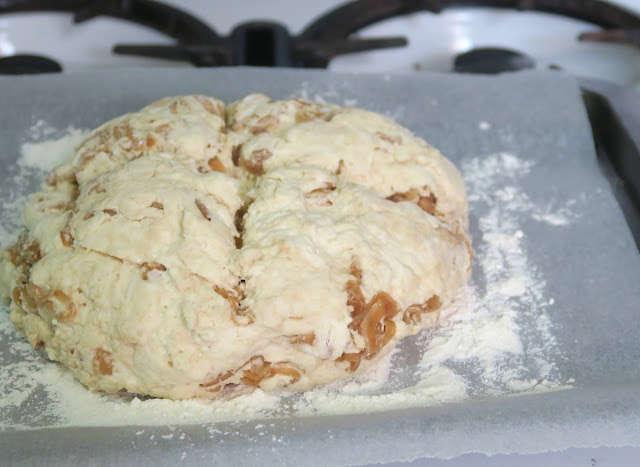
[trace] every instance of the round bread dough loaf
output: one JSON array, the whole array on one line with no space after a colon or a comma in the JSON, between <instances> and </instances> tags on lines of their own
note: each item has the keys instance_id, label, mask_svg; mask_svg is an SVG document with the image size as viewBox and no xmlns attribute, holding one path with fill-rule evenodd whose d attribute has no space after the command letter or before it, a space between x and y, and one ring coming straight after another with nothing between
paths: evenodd
<instances>
[{"instance_id":1,"label":"round bread dough loaf","mask_svg":"<svg viewBox=\"0 0 640 467\"><path fill-rule=\"evenodd\" d=\"M437 322L440 307L446 306L470 274L472 252L467 232L467 207L464 186L456 168L435 149L386 117L363 110L313 103L299 99L274 102L264 95L251 95L226 107L216 99L200 95L166 98L98 127L78 148L73 162L55 170L31 199L24 213L25 233L2 254L2 291L11 301L11 319L35 348L43 348L49 358L62 363L85 386L109 393L123 392L175 399L230 396L259 387L266 391L295 391L349 377L375 363L401 339Z\"/></svg>"}]
</instances>

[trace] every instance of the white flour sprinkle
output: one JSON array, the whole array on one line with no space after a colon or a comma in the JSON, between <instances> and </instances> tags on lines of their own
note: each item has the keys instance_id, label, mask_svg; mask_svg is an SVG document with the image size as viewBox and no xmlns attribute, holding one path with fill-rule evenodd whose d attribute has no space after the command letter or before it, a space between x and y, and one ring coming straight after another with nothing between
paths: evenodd
<instances>
[{"instance_id":1,"label":"white flour sprinkle","mask_svg":"<svg viewBox=\"0 0 640 467\"><path fill-rule=\"evenodd\" d=\"M307 81L301 83L301 89L289 96L292 98L296 97L325 104L329 102L334 102L338 101L340 97L340 93L338 89L329 89L318 87ZM344 105L355 105L357 102L351 98L351 104L342 103ZM345 81L344 86L350 87L350 84Z\"/></svg>"},{"instance_id":2,"label":"white flour sprinkle","mask_svg":"<svg viewBox=\"0 0 640 467\"><path fill-rule=\"evenodd\" d=\"M353 84L348 81L343 82L340 89L328 89L305 81L301 83L301 87L297 92L290 95L290 98L299 97L308 100L323 103L338 103L344 106L357 106L359 102L355 99L340 99L341 94L352 94ZM406 113L406 107L402 105L397 105L394 110L372 109L368 109L379 112L395 121L401 121L404 117Z\"/></svg>"},{"instance_id":3,"label":"white flour sprinkle","mask_svg":"<svg viewBox=\"0 0 640 467\"><path fill-rule=\"evenodd\" d=\"M9 168L10 177L8 183L0 184L0 247L4 247L15 240L15 236L24 229L21 223L21 212L30 194L35 191L41 180L55 167L63 163L73 156L73 150L88 134L88 130L81 130L70 127L64 130L62 138L42 140L54 134L61 132L40 119L28 129L27 134L30 140L22 145L21 154L15 166Z\"/></svg>"},{"instance_id":4,"label":"white flour sprinkle","mask_svg":"<svg viewBox=\"0 0 640 467\"><path fill-rule=\"evenodd\" d=\"M570 202L557 209L537 207L519 187L518 180L532 168L533 163L510 154L497 154L465 160L461 166L468 189L471 215L477 219L479 231L473 232L476 255L472 284L461 289L455 302L442 313L442 325L404 341L378 365L356 379L300 394L275 396L256 391L229 401L176 401L134 398L130 400L100 395L87 390L58 365L47 361L14 331L6 312L0 313L0 428L25 429L44 426L173 425L284 416L357 413L441 404L462 399L558 389L571 382L558 373L554 360L558 355L546 309L555 302L545 295L545 282L527 256L527 237L522 221L530 218L556 226L566 225L576 218ZM32 184L20 192L17 184L40 177L58 161L66 160L85 133L71 129L62 139L24 143L15 178L6 189L23 194L0 201L0 218L16 228L0 231L0 243L4 246L13 241L19 225L18 214L26 199L24 195L36 187ZM51 134L46 124L40 123L30 134ZM256 426L255 438L266 434L261 424ZM185 439L184 433L175 433L176 439ZM168 440L174 438L173 432L161 438ZM211 437L219 436L219 432L212 428Z\"/></svg>"},{"instance_id":5,"label":"white flour sprinkle","mask_svg":"<svg viewBox=\"0 0 640 467\"><path fill-rule=\"evenodd\" d=\"M49 124L43 120L39 120L31 126L28 130L28 136L31 141L43 141L46 137L50 137L56 133L57 129Z\"/></svg>"},{"instance_id":6,"label":"white flour sprinkle","mask_svg":"<svg viewBox=\"0 0 640 467\"><path fill-rule=\"evenodd\" d=\"M477 217L482 239L475 239L476 266L481 269L484 280L480 284L476 274L467 300L469 305L459 307L458 311L445 317L440 330L432 337L422 358L421 367L428 369L446 362L453 368L463 366L466 370L459 372L467 382L469 392L474 395L495 395L534 390L547 390L559 387L559 380L555 366L549 358L558 356L544 300L545 282L528 258L523 245L527 240L520 223L528 217L539 220L537 207L515 183L529 172L533 163L509 154L497 154L465 161L461 166L469 195L470 212ZM548 212L556 218L571 219L571 212Z\"/></svg>"},{"instance_id":7,"label":"white flour sprinkle","mask_svg":"<svg viewBox=\"0 0 640 467\"><path fill-rule=\"evenodd\" d=\"M18 162L21 166L48 172L70 160L73 156L73 149L83 141L88 135L88 131L69 128L66 135L59 139L33 143L29 142L22 145L21 152L21 156Z\"/></svg>"}]
</instances>

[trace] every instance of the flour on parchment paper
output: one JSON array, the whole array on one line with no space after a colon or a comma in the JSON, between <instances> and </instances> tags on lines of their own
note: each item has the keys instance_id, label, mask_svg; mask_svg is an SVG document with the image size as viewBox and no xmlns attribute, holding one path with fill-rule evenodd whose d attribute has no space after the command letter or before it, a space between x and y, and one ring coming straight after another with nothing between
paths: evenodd
<instances>
[{"instance_id":1,"label":"flour on parchment paper","mask_svg":"<svg viewBox=\"0 0 640 467\"><path fill-rule=\"evenodd\" d=\"M553 297L545 297L545 282L527 256L527 237L521 226L523 220L532 219L561 228L576 218L569 204L555 210L536 207L518 185L518 180L530 170L534 163L510 154L497 154L463 161L461 168L469 194L470 212L478 219L479 233L473 238L476 255L472 283L460 290L455 303L443 312L442 325L402 342L379 366L353 380L299 394L276 396L257 391L230 401L174 401L155 399L145 400L107 397L86 390L58 365L47 361L14 331L5 309L0 315L0 350L0 365L0 429L30 428L47 426L172 425L283 416L368 412L439 404L475 397L494 396L564 388L571 381L560 375L554 362L559 358L546 309L553 305ZM51 168L52 160L61 161L72 155L74 146L84 137L84 133L69 129L61 138L24 143L15 175L6 189L19 194L0 200L0 218L13 228L0 231L0 245L7 246L19 231L19 212L35 186L33 182ZM424 350L410 362L406 356L420 348ZM212 427L211 437L220 434Z\"/></svg>"},{"instance_id":2,"label":"flour on parchment paper","mask_svg":"<svg viewBox=\"0 0 640 467\"><path fill-rule=\"evenodd\" d=\"M87 131L73 128L69 128L64 136L58 139L39 142L28 142L22 145L19 163L22 166L48 172L57 167L69 161L73 156L73 148L80 144L88 135Z\"/></svg>"},{"instance_id":3,"label":"flour on parchment paper","mask_svg":"<svg viewBox=\"0 0 640 467\"><path fill-rule=\"evenodd\" d=\"M40 120L27 130L30 141L24 143L21 148L21 153L16 165L4 169L10 173L8 182L0 185L0 247L4 247L11 243L23 228L21 221L21 212L27 201L28 196L35 191L40 182L52 169L73 157L73 149L87 137L89 131L69 127L63 130L59 130ZM51 135L59 137L51 139Z\"/></svg>"},{"instance_id":4,"label":"flour on parchment paper","mask_svg":"<svg viewBox=\"0 0 640 467\"><path fill-rule=\"evenodd\" d=\"M315 85L306 81L302 82L300 90L288 97L293 98L297 97L321 103L338 103L344 106L358 106L357 99L340 99L343 94L353 94L353 82L346 80L338 87L328 88ZM395 121L401 121L406 111L406 107L402 105L398 105L392 110L374 109L370 109L378 112Z\"/></svg>"},{"instance_id":5,"label":"flour on parchment paper","mask_svg":"<svg viewBox=\"0 0 640 467\"><path fill-rule=\"evenodd\" d=\"M492 396L527 391L544 391L559 388L573 380L562 380L554 363L554 359L560 358L547 310L553 303L553 298L545 297L545 281L532 262L528 259L525 247L527 239L520 225L527 217L556 226L569 224L577 216L565 207L555 212L547 208L542 211L518 186L519 180L528 174L534 163L511 154L502 153L464 161L461 168L468 192L470 211L478 220L481 238L474 238L476 257L475 267L479 267L481 274L476 274L469 290L468 305L458 306L457 313L447 313L436 333L430 336L420 366L425 369L446 362L466 379L468 395ZM478 283L478 276L484 277L483 284Z\"/></svg>"}]
</instances>

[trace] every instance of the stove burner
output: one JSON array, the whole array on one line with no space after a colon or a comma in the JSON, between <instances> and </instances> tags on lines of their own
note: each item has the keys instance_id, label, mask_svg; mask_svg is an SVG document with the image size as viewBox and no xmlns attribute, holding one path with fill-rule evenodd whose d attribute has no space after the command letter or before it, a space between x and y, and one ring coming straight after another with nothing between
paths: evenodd
<instances>
[{"instance_id":1,"label":"stove burner","mask_svg":"<svg viewBox=\"0 0 640 467\"><path fill-rule=\"evenodd\" d=\"M15 55L0 58L0 75L38 74L62 72L62 68L59 63L47 57L36 55Z\"/></svg>"},{"instance_id":2,"label":"stove burner","mask_svg":"<svg viewBox=\"0 0 640 467\"><path fill-rule=\"evenodd\" d=\"M314 39L312 35L309 39L291 36L288 30L280 24L271 22L247 22L236 27L228 37L218 39L211 44L141 45L119 44L112 49L116 53L188 61L198 66L238 66L242 65L257 66L303 67L322 68L326 67L331 59L338 55L387 48L405 46L409 42L403 37L394 37L367 39L343 38Z\"/></svg>"},{"instance_id":3,"label":"stove burner","mask_svg":"<svg viewBox=\"0 0 640 467\"><path fill-rule=\"evenodd\" d=\"M391 47L403 46L407 44L406 39L399 37L372 39L350 39L329 41L297 40L291 36L286 28L278 23L266 22L248 22L237 26L227 38L221 38L212 44L140 45L118 44L113 49L114 53L178 60L189 61L198 66L228 66L232 65L298 67L310 67L310 63L320 60L326 64L337 55Z\"/></svg>"},{"instance_id":4,"label":"stove burner","mask_svg":"<svg viewBox=\"0 0 640 467\"><path fill-rule=\"evenodd\" d=\"M624 40L640 46L640 17L625 9L602 0L355 0L338 7L313 22L299 36L292 36L284 26L270 22L251 22L238 25L228 37L221 36L200 20L174 7L150 0L0 0L0 13L32 11L66 11L74 14L74 21L78 23L100 16L108 16L133 22L157 30L177 40L174 45L143 45L117 44L112 51L116 53L188 61L197 66L228 66L239 65L326 68L331 60L338 55L377 49L404 46L409 42L403 37L391 37L370 39L356 38L351 35L367 26L386 19L422 11L436 13L453 6L507 8L542 12L571 17L597 25L605 29L602 33L582 35L582 39L614 41ZM512 66L512 59L501 58L507 62Z\"/></svg>"},{"instance_id":5,"label":"stove burner","mask_svg":"<svg viewBox=\"0 0 640 467\"><path fill-rule=\"evenodd\" d=\"M457 55L454 62L454 71L460 73L491 74L495 74L533 68L535 67L535 61L530 57L520 52L501 48L477 48L464 53Z\"/></svg>"}]
</instances>

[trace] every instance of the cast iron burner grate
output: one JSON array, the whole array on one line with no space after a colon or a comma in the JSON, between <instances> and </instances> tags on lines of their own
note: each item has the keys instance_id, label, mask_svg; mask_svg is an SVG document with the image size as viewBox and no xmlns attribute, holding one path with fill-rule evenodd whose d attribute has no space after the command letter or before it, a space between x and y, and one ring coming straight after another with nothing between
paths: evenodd
<instances>
[{"instance_id":1,"label":"cast iron burner grate","mask_svg":"<svg viewBox=\"0 0 640 467\"><path fill-rule=\"evenodd\" d=\"M235 27L229 36L221 36L199 19L174 7L152 0L0 0L0 13L44 11L71 12L75 23L85 22L98 16L108 16L136 23L163 33L177 40L173 45L141 44L115 44L113 53L184 61L202 67L247 65L252 66L317 68L326 68L332 59L339 55L386 48L401 47L408 44L406 37L357 38L352 35L365 27L386 19L422 11L437 13L454 6L506 8L549 13L574 18L600 26L602 32L582 34L578 39L612 42L626 42L640 47L640 17L624 8L598 0L356 0L336 8L314 21L297 36L292 35L283 25L273 22L246 22ZM495 49L457 58L458 71L488 73L516 69L519 62L531 68L531 60L514 51ZM30 62L25 64L25 59L13 61L31 72L49 72L61 67L53 67L46 57L30 56ZM0 73L12 72L10 57L0 58Z\"/></svg>"}]
</instances>

